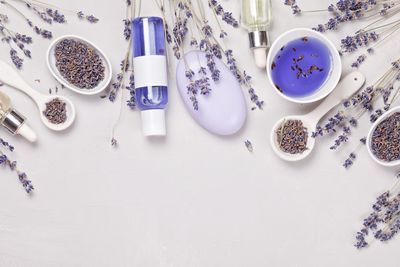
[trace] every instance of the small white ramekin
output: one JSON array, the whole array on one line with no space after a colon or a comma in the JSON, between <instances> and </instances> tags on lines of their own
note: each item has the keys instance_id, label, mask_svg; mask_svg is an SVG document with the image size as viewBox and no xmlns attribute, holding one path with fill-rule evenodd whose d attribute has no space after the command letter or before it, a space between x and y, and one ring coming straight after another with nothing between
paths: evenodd
<instances>
[{"instance_id":1,"label":"small white ramekin","mask_svg":"<svg viewBox=\"0 0 400 267\"><path fill-rule=\"evenodd\" d=\"M272 45L269 52L267 59L267 73L269 82L274 90L276 92L282 97L287 100L295 103L299 103L303 104L316 102L323 99L327 96L334 90L337 85L339 81L341 76L342 70L341 58L338 51L334 45L330 40L320 33L310 29L304 28L296 28L291 30L284 33L275 40ZM272 64L277 54L283 46L287 45L290 42L304 37L312 37L316 38L324 43L329 50L332 58L332 67L331 72L327 80L323 86L318 90L312 94L307 96L301 97L293 97L286 95L275 88L272 76L271 69Z\"/></svg>"}]
</instances>

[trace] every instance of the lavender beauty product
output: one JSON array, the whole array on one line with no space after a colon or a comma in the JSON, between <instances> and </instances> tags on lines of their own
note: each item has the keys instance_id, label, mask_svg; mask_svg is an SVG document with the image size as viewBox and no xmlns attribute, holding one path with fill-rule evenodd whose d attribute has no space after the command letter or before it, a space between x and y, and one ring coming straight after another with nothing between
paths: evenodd
<instances>
[{"instance_id":1,"label":"lavender beauty product","mask_svg":"<svg viewBox=\"0 0 400 267\"><path fill-rule=\"evenodd\" d=\"M166 136L165 115L165 111L168 101L168 87L167 64L165 42L164 24L162 19L158 17L140 17L133 20L133 54L134 58L133 62L135 71L135 90L137 105L141 112L143 132L145 136Z\"/></svg>"}]
</instances>

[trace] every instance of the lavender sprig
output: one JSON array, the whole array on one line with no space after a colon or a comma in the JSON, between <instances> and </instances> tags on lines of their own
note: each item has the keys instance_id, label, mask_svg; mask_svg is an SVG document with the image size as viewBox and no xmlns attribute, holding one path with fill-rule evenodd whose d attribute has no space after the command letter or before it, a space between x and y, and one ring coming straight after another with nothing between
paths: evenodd
<instances>
[{"instance_id":1,"label":"lavender sprig","mask_svg":"<svg viewBox=\"0 0 400 267\"><path fill-rule=\"evenodd\" d=\"M10 57L14 65L19 69L21 69L24 61L17 51L17 48L27 59L32 57L31 51L26 47L33 42L32 37L12 30L7 26L10 22L7 14L0 14L0 35L2 43L7 43L10 47ZM15 2L21 2L33 14L38 16L45 23L50 25L54 23L64 24L67 22L66 17L58 7L35 0L27 1L29 0L15 0ZM12 0L0 0L0 5L4 5L23 18L31 29L38 35L46 39L51 39L53 36L52 32L34 23L31 18L26 15L19 6L15 5ZM77 14L79 18L84 19L92 23L96 23L98 19L92 15L86 15L82 12L67 11Z\"/></svg>"},{"instance_id":2,"label":"lavender sprig","mask_svg":"<svg viewBox=\"0 0 400 267\"><path fill-rule=\"evenodd\" d=\"M364 219L362 229L356 233L354 246L358 249L362 249L368 247L372 241L369 240L378 240L382 242L387 242L393 239L398 233L400 229L400 206L399 179L400 175L396 174L397 180L394 186L380 195L372 205L372 211L369 216Z\"/></svg>"},{"instance_id":3,"label":"lavender sprig","mask_svg":"<svg viewBox=\"0 0 400 267\"><path fill-rule=\"evenodd\" d=\"M220 16L221 18L226 24L230 25L235 28L239 27L239 23L238 22L233 16L231 12L229 12L225 11L222 5L216 0L209 0L208 2L210 7L215 11L216 15ZM223 37L226 33L222 31Z\"/></svg>"},{"instance_id":4,"label":"lavender sprig","mask_svg":"<svg viewBox=\"0 0 400 267\"><path fill-rule=\"evenodd\" d=\"M132 20L137 16L136 11L136 1L128 0L126 2L126 17L123 21L123 31L122 33L124 38L128 43L128 47L124 58L120 64L120 71L117 75L114 81L109 89L108 98L110 102L115 102L118 94L120 94L121 100L121 104L119 108L117 120L114 124L112 131L111 142L111 146L115 148L118 146L118 142L115 136L115 131L118 125L121 118L123 104L124 92L125 90L120 89L125 89L129 91L129 98L126 102L127 107L132 110L136 109L135 81L133 65L131 61L132 45L133 39L131 28ZM83 17L83 13L78 15ZM102 98L106 98L108 96L102 96ZM129 76L129 80L127 84L127 80Z\"/></svg>"},{"instance_id":5,"label":"lavender sprig","mask_svg":"<svg viewBox=\"0 0 400 267\"><path fill-rule=\"evenodd\" d=\"M6 166L8 166L10 170L15 172L17 175L19 180L26 192L26 193L31 194L34 189L32 183L27 177L26 173L19 170L16 161L12 161L0 148L0 167L1 165ZM0 144L11 152L15 151L14 150L14 147L6 141L4 139L0 138Z\"/></svg>"},{"instance_id":6,"label":"lavender sprig","mask_svg":"<svg viewBox=\"0 0 400 267\"><path fill-rule=\"evenodd\" d=\"M82 12L84 11L80 11L76 13L78 18L81 20L85 20L91 23L96 23L100 20L98 18L93 15L86 15L86 14Z\"/></svg>"},{"instance_id":7,"label":"lavender sprig","mask_svg":"<svg viewBox=\"0 0 400 267\"><path fill-rule=\"evenodd\" d=\"M289 8L291 8L294 15L298 15L302 13L302 11L298 5L297 6L296 0L285 0L284 3L286 5L291 7Z\"/></svg>"}]
</instances>

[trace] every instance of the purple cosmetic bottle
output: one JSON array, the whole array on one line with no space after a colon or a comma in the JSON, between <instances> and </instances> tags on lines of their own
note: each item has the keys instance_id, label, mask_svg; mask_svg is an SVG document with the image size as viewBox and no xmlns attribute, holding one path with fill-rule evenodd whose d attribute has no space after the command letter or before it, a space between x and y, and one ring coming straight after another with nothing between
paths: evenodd
<instances>
[{"instance_id":1,"label":"purple cosmetic bottle","mask_svg":"<svg viewBox=\"0 0 400 267\"><path fill-rule=\"evenodd\" d=\"M140 17L133 20L133 61L135 73L135 90L137 106L141 110L142 124L143 132L145 136L166 136L165 115L165 111L168 101L168 86L167 63L165 41L164 24L162 18L156 17Z\"/></svg>"}]
</instances>

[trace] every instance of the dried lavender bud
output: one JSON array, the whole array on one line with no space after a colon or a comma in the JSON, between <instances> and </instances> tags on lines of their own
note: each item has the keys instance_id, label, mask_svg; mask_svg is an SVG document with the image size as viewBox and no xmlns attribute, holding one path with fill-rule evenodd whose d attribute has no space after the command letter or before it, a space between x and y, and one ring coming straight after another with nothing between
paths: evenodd
<instances>
[{"instance_id":1,"label":"dried lavender bud","mask_svg":"<svg viewBox=\"0 0 400 267\"><path fill-rule=\"evenodd\" d=\"M302 12L299 6L297 5L296 0L285 0L284 3L285 5L290 6L294 15L298 15Z\"/></svg>"},{"instance_id":2,"label":"dried lavender bud","mask_svg":"<svg viewBox=\"0 0 400 267\"><path fill-rule=\"evenodd\" d=\"M81 11L80 11L76 13L78 18L81 20L86 20L91 23L96 23L100 20L99 19L92 15L87 15L85 14Z\"/></svg>"},{"instance_id":3,"label":"dried lavender bud","mask_svg":"<svg viewBox=\"0 0 400 267\"><path fill-rule=\"evenodd\" d=\"M68 82L81 89L94 89L105 77L105 68L102 60L98 54L93 48L82 42L71 39L65 39L56 44L55 50L56 66L63 78L65 78Z\"/></svg>"},{"instance_id":4,"label":"dried lavender bud","mask_svg":"<svg viewBox=\"0 0 400 267\"><path fill-rule=\"evenodd\" d=\"M298 120L289 120L284 122L283 122L281 126L277 129L277 140L280 147L283 152L291 154L300 154L307 150L308 132L307 128L304 126L302 121Z\"/></svg>"},{"instance_id":5,"label":"dried lavender bud","mask_svg":"<svg viewBox=\"0 0 400 267\"><path fill-rule=\"evenodd\" d=\"M26 192L26 193L30 194L34 189L34 188L32 184L31 180L28 179L26 173L17 171L19 172L17 172L19 180L24 188Z\"/></svg>"},{"instance_id":6,"label":"dried lavender bud","mask_svg":"<svg viewBox=\"0 0 400 267\"><path fill-rule=\"evenodd\" d=\"M13 152L15 148L13 147L15 146L13 146L6 141L4 139L0 138L0 145L6 148L10 151Z\"/></svg>"},{"instance_id":7,"label":"dried lavender bud","mask_svg":"<svg viewBox=\"0 0 400 267\"><path fill-rule=\"evenodd\" d=\"M400 159L400 113L396 112L384 120L377 126L372 135L371 144L371 148L374 155L379 159L383 161L390 162Z\"/></svg>"},{"instance_id":8,"label":"dried lavender bud","mask_svg":"<svg viewBox=\"0 0 400 267\"><path fill-rule=\"evenodd\" d=\"M112 147L117 147L118 146L118 142L114 137L111 139L111 143Z\"/></svg>"},{"instance_id":9,"label":"dried lavender bud","mask_svg":"<svg viewBox=\"0 0 400 267\"><path fill-rule=\"evenodd\" d=\"M253 152L254 151L252 143L248 140L246 140L245 143L245 145L249 152Z\"/></svg>"},{"instance_id":10,"label":"dried lavender bud","mask_svg":"<svg viewBox=\"0 0 400 267\"><path fill-rule=\"evenodd\" d=\"M65 123L67 119L67 115L66 104L65 102L58 98L54 98L54 99L47 103L46 104L46 108L43 112L44 116L53 124L60 124Z\"/></svg>"},{"instance_id":11,"label":"dried lavender bud","mask_svg":"<svg viewBox=\"0 0 400 267\"><path fill-rule=\"evenodd\" d=\"M17 51L15 49L11 49L10 52L10 57L13 63L17 69L21 69L23 65L23 59L19 57Z\"/></svg>"}]
</instances>

